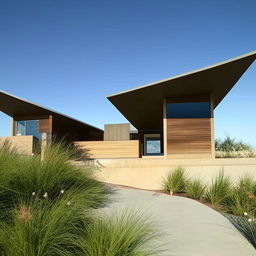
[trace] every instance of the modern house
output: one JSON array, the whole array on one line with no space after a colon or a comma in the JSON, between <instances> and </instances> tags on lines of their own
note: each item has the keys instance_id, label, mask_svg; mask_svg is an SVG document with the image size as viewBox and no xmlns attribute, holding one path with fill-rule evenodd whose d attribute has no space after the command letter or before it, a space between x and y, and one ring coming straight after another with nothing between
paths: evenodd
<instances>
[{"instance_id":1,"label":"modern house","mask_svg":"<svg viewBox=\"0 0 256 256\"><path fill-rule=\"evenodd\" d=\"M109 124L104 126L104 131L91 125L19 98L0 90L0 110L13 118L12 136L7 138L20 148L26 139L30 138L28 153L33 151L33 140L45 138L50 140L53 135L60 138L64 138L84 150L86 157L91 158L116 158L149 157L155 156L169 158L214 158L214 110L256 58L256 51L251 53L204 68L156 82L130 90L115 94L107 97L114 106L123 114L130 124ZM131 130L131 124L137 131Z\"/></svg>"}]
</instances>

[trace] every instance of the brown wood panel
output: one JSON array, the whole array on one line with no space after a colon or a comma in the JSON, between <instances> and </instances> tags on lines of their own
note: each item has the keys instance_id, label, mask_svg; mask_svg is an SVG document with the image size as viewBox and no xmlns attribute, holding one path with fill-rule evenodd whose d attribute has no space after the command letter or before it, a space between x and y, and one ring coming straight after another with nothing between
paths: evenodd
<instances>
[{"instance_id":1,"label":"brown wood panel","mask_svg":"<svg viewBox=\"0 0 256 256\"><path fill-rule=\"evenodd\" d=\"M40 119L39 122L39 132L42 133L50 133L51 131L51 120L49 119Z\"/></svg>"},{"instance_id":2,"label":"brown wood panel","mask_svg":"<svg viewBox=\"0 0 256 256\"><path fill-rule=\"evenodd\" d=\"M211 156L212 146L211 123L210 118L173 118L171 119L167 119L167 154L170 156L177 156L181 155L184 156L188 155L203 156Z\"/></svg>"},{"instance_id":3,"label":"brown wood panel","mask_svg":"<svg viewBox=\"0 0 256 256\"><path fill-rule=\"evenodd\" d=\"M84 141L74 142L75 146L80 150L81 150L84 155L85 158L138 158L139 156L139 141L137 140L130 140L126 141Z\"/></svg>"}]
</instances>

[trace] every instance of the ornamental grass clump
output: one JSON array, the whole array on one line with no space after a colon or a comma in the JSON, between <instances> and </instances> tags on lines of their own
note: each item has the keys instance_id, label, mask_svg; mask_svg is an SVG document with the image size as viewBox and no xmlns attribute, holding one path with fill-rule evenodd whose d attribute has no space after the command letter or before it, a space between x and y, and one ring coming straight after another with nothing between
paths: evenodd
<instances>
[{"instance_id":1,"label":"ornamental grass clump","mask_svg":"<svg viewBox=\"0 0 256 256\"><path fill-rule=\"evenodd\" d=\"M111 216L106 220L99 215L99 210L94 209L104 206L109 201L109 197L112 192L109 188L94 179L90 169L81 169L73 165L70 161L73 152L61 144L54 144L46 149L43 160L38 156L20 156L8 146L0 147L0 256L46 256L50 255L59 256L88 256L93 251L87 250L92 245L99 255L118 256L125 255L129 256L154 255L156 254L149 248L156 233L150 221L139 217L135 214L129 214L125 219L122 214L116 222ZM104 244L92 244L94 238L89 235L95 230L104 230L101 234L109 238L104 240ZM113 250L113 245L117 245L118 251ZM97 234L99 240L105 238ZM105 248L108 249L105 255ZM109 226L104 225L109 222Z\"/></svg>"},{"instance_id":2,"label":"ornamental grass clump","mask_svg":"<svg viewBox=\"0 0 256 256\"><path fill-rule=\"evenodd\" d=\"M54 255L58 256L65 255L80 255L81 249L78 243L78 240L85 235L87 226L90 225L91 219L90 208L84 205L83 198L74 193L67 192L64 196L53 204L47 197L44 202L39 198L32 199L28 202L21 202L15 206L9 214L10 214L8 222L0 222L0 246L5 256L35 256Z\"/></svg>"},{"instance_id":3,"label":"ornamental grass clump","mask_svg":"<svg viewBox=\"0 0 256 256\"><path fill-rule=\"evenodd\" d=\"M59 200L54 203L47 198L43 201L36 197L28 202L20 202L12 211L7 222L0 222L0 255L9 256L43 256L47 255L64 256L96 256L100 255L109 256L149 256L158 255L159 244L154 244L159 235L152 220L147 216L138 212L126 211L109 215L103 215L95 212L89 207L84 205L84 201L80 194L67 192Z\"/></svg>"},{"instance_id":4,"label":"ornamental grass clump","mask_svg":"<svg viewBox=\"0 0 256 256\"><path fill-rule=\"evenodd\" d=\"M206 186L200 178L196 178L198 179L191 180L187 182L185 186L185 190L189 198L196 199L201 200L204 196L206 188Z\"/></svg>"},{"instance_id":5,"label":"ornamental grass clump","mask_svg":"<svg viewBox=\"0 0 256 256\"><path fill-rule=\"evenodd\" d=\"M91 169L82 169L72 164L69 160L73 153L70 149L65 147L61 144L53 144L52 146L48 146L45 152L44 159L41 160L40 156L21 156L5 148L0 149L0 173L1 177L0 184L0 217L1 215L1 209L11 209L19 200L28 201L35 195L42 200L46 197L53 202L59 199L61 192L74 191L79 194L82 194L84 199L84 204L93 207L98 207L105 204L109 198L107 194L111 193L110 188L95 180Z\"/></svg>"},{"instance_id":6,"label":"ornamental grass clump","mask_svg":"<svg viewBox=\"0 0 256 256\"><path fill-rule=\"evenodd\" d=\"M215 208L217 208L223 205L226 199L231 195L232 191L232 183L230 178L225 176L224 173L224 171L223 170L219 172L219 173L215 179L213 179L206 193L206 200L212 204Z\"/></svg>"},{"instance_id":7,"label":"ornamental grass clump","mask_svg":"<svg viewBox=\"0 0 256 256\"><path fill-rule=\"evenodd\" d=\"M228 215L226 216L229 220L244 237L250 242L255 249L256 249L256 224L254 219L245 217Z\"/></svg>"},{"instance_id":8,"label":"ornamental grass clump","mask_svg":"<svg viewBox=\"0 0 256 256\"><path fill-rule=\"evenodd\" d=\"M256 205L256 197L255 199L256 191L256 182L255 180L252 176L246 175L240 178L235 186L233 187L232 192L225 202L225 207L227 211L228 212L235 215L239 215L242 216L245 212L251 215L255 215Z\"/></svg>"},{"instance_id":9,"label":"ornamental grass clump","mask_svg":"<svg viewBox=\"0 0 256 256\"><path fill-rule=\"evenodd\" d=\"M176 193L184 192L185 190L185 185L188 179L187 179L184 168L178 167L173 171L169 172L165 179L164 180L164 191L165 191L171 194Z\"/></svg>"},{"instance_id":10,"label":"ornamental grass clump","mask_svg":"<svg viewBox=\"0 0 256 256\"><path fill-rule=\"evenodd\" d=\"M128 256L132 255L141 256L149 256L158 255L159 249L159 245L153 244L152 240L156 240L159 235L155 228L151 219L147 216L138 212L126 211L124 213L116 215L109 215L102 216L94 221L93 224L88 227L85 237L81 241L81 245L83 249L83 255L90 256Z\"/></svg>"}]
</instances>

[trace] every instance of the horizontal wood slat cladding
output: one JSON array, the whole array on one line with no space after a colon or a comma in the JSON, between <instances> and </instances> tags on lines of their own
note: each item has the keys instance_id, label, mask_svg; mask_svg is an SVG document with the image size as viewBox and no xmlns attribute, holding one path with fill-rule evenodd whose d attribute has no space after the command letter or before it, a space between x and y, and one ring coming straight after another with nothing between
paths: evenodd
<instances>
[{"instance_id":1,"label":"horizontal wood slat cladding","mask_svg":"<svg viewBox=\"0 0 256 256\"><path fill-rule=\"evenodd\" d=\"M137 140L129 140L127 141L84 141L74 142L75 146L80 150L81 150L85 158L138 158L139 156L139 141Z\"/></svg>"},{"instance_id":2,"label":"horizontal wood slat cladding","mask_svg":"<svg viewBox=\"0 0 256 256\"><path fill-rule=\"evenodd\" d=\"M195 155L193 156L211 157L211 123L210 118L174 118L170 119L167 119L167 154L171 157L177 157L182 156L182 157Z\"/></svg>"},{"instance_id":3,"label":"horizontal wood slat cladding","mask_svg":"<svg viewBox=\"0 0 256 256\"><path fill-rule=\"evenodd\" d=\"M51 123L50 119L40 119L39 122L39 132L42 133L50 133L51 131Z\"/></svg>"}]
</instances>

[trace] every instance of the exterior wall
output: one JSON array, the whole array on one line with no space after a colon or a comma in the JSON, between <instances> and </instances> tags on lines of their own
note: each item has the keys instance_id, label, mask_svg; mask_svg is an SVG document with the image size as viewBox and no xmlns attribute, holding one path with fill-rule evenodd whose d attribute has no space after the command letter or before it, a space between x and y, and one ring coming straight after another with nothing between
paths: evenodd
<instances>
[{"instance_id":1,"label":"exterior wall","mask_svg":"<svg viewBox=\"0 0 256 256\"><path fill-rule=\"evenodd\" d=\"M50 117L46 119L39 119L39 129L40 133L52 133L52 116L48 116Z\"/></svg>"},{"instance_id":2,"label":"exterior wall","mask_svg":"<svg viewBox=\"0 0 256 256\"><path fill-rule=\"evenodd\" d=\"M187 119L179 118L177 119L167 119L167 155L174 157L183 157L198 156L211 158L211 122L210 118L189 118Z\"/></svg>"},{"instance_id":3,"label":"exterior wall","mask_svg":"<svg viewBox=\"0 0 256 256\"><path fill-rule=\"evenodd\" d=\"M3 145L4 142L10 143L12 147L14 147L18 152L18 153L26 155L30 155L36 151L36 148L38 141L35 137L29 135L27 136L12 136L0 137L0 146Z\"/></svg>"},{"instance_id":4,"label":"exterior wall","mask_svg":"<svg viewBox=\"0 0 256 256\"><path fill-rule=\"evenodd\" d=\"M139 156L139 141L137 140L129 140L127 141L84 141L74 142L74 144L81 152L85 158L94 158L92 159L99 158L138 158Z\"/></svg>"},{"instance_id":5,"label":"exterior wall","mask_svg":"<svg viewBox=\"0 0 256 256\"><path fill-rule=\"evenodd\" d=\"M99 169L96 174L96 178L102 182L133 187L143 189L158 190L162 190L163 179L170 171L179 166L184 167L187 175L191 178L200 178L205 182L209 184L214 177L223 169L225 174L231 177L234 182L243 175L248 174L255 176L256 170L256 158L248 159L244 158L238 159L169 159L164 158L155 158L123 159L118 159L100 160L99 163L100 164Z\"/></svg>"},{"instance_id":6,"label":"exterior wall","mask_svg":"<svg viewBox=\"0 0 256 256\"><path fill-rule=\"evenodd\" d=\"M214 158L214 140L213 125L214 121L213 116L213 103L211 97L208 95L195 95L191 96L186 96L179 98L169 98L164 100L163 120L164 134L164 153L166 157L175 158ZM167 118L166 113L166 103L198 102L202 102L203 101L209 101L211 108L210 110L211 114L210 118Z\"/></svg>"},{"instance_id":7,"label":"exterior wall","mask_svg":"<svg viewBox=\"0 0 256 256\"><path fill-rule=\"evenodd\" d=\"M130 140L130 124L128 123L125 123L121 124L105 124L104 127L104 141L115 141Z\"/></svg>"}]
</instances>

